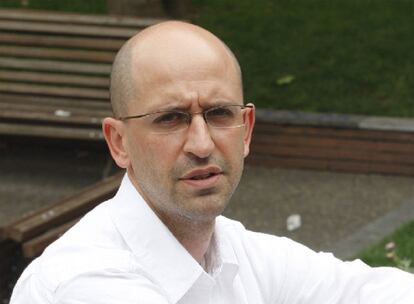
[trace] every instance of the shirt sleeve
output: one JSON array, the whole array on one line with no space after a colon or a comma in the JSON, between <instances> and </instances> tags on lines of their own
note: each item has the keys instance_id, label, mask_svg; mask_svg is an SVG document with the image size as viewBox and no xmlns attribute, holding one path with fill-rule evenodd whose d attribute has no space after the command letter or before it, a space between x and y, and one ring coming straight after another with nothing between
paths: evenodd
<instances>
[{"instance_id":1,"label":"shirt sleeve","mask_svg":"<svg viewBox=\"0 0 414 304\"><path fill-rule=\"evenodd\" d=\"M249 261L257 279L266 303L277 304L291 304L318 303L346 304L350 303L367 304L414 304L414 275L392 267L371 267L359 260L348 262L341 261L329 253L321 252L317 253L306 247L289 239L258 233L248 232L248 241L243 245L248 253Z\"/></svg>"},{"instance_id":2,"label":"shirt sleeve","mask_svg":"<svg viewBox=\"0 0 414 304\"><path fill-rule=\"evenodd\" d=\"M89 272L75 277L59 286L55 293L53 304L111 304L115 303L120 304L165 304L169 303L166 295L159 287L143 276L138 274L124 273L110 271Z\"/></svg>"},{"instance_id":3,"label":"shirt sleeve","mask_svg":"<svg viewBox=\"0 0 414 304\"><path fill-rule=\"evenodd\" d=\"M414 303L414 276L395 268L387 267L371 267L359 260L344 262L336 258L331 253L317 253L290 240L287 246L286 265L283 280L283 286L277 300L272 303L337 303L384 304L405 304Z\"/></svg>"}]
</instances>

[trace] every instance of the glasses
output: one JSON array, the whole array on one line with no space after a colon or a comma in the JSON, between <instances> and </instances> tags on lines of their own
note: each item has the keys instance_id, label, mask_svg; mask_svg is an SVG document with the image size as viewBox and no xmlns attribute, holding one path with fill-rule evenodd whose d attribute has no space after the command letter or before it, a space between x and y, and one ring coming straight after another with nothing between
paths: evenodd
<instances>
[{"instance_id":1,"label":"glasses","mask_svg":"<svg viewBox=\"0 0 414 304\"><path fill-rule=\"evenodd\" d=\"M177 132L188 128L191 123L193 117L198 114L202 115L208 126L219 129L234 128L245 126L245 117L244 113L246 108L253 108L253 105L222 105L218 106L212 107L201 112L192 113L178 110L162 111L139 115L121 117L117 118L122 121L126 121L131 119L142 118L147 127L151 132L163 134Z\"/></svg>"}]
</instances>

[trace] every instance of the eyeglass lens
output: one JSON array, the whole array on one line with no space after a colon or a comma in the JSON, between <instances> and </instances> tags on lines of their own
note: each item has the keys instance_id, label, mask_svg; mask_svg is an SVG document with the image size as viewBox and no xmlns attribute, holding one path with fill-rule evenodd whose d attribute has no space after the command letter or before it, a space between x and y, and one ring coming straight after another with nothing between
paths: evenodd
<instances>
[{"instance_id":1,"label":"eyeglass lens","mask_svg":"<svg viewBox=\"0 0 414 304\"><path fill-rule=\"evenodd\" d=\"M217 128L231 128L243 126L244 124L243 106L237 105L231 105L227 106L223 106L211 108L201 113L192 113L181 111L169 111L151 114L145 117L149 123L150 132L159 133L173 133L187 128L191 122L193 116L197 114L202 114L207 124L212 127Z\"/></svg>"}]
</instances>

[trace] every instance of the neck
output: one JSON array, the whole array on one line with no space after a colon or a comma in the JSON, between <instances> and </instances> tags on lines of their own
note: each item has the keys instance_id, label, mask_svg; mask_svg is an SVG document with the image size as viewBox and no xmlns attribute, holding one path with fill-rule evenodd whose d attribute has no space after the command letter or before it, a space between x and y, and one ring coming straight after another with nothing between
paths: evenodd
<instances>
[{"instance_id":1,"label":"neck","mask_svg":"<svg viewBox=\"0 0 414 304\"><path fill-rule=\"evenodd\" d=\"M215 225L215 218L213 218L202 220L190 219L186 217L178 215L173 216L162 214L155 209L146 195L137 182L130 170L127 170L128 174L131 181L137 190L148 204L151 209L155 212L160 219L168 228L176 238L198 263L203 265L205 261L204 257L210 245Z\"/></svg>"},{"instance_id":2,"label":"neck","mask_svg":"<svg viewBox=\"0 0 414 304\"><path fill-rule=\"evenodd\" d=\"M199 264L204 264L204 259L205 255L209 248L211 242L215 224L215 220L205 222L198 222L196 223L188 221L183 222L183 221L171 223L167 222L164 222L169 229L177 239L183 246L192 256Z\"/></svg>"}]
</instances>

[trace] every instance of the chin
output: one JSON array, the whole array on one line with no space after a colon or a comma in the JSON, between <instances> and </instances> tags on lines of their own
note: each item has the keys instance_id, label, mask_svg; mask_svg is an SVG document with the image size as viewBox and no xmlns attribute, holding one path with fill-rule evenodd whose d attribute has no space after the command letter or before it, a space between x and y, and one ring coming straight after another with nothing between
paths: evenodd
<instances>
[{"instance_id":1,"label":"chin","mask_svg":"<svg viewBox=\"0 0 414 304\"><path fill-rule=\"evenodd\" d=\"M227 205L229 200L221 195L212 195L208 196L206 195L194 199L193 204L188 208L186 213L192 218L196 220L200 220L209 221L216 219L215 218L223 213Z\"/></svg>"}]
</instances>

